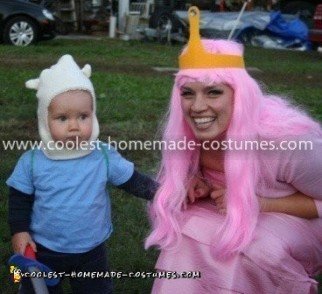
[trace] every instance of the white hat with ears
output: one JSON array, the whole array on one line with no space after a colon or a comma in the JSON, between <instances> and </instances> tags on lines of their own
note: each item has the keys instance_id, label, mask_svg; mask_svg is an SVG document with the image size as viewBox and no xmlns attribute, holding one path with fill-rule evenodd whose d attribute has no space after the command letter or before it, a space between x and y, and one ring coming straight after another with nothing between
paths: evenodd
<instances>
[{"instance_id":1,"label":"white hat with ears","mask_svg":"<svg viewBox=\"0 0 322 294\"><path fill-rule=\"evenodd\" d=\"M37 90L36 95L38 99L38 109L37 113L38 117L38 126L39 132L42 142L42 148L47 157L56 160L63 160L83 157L91 152L90 148L91 144L88 144L88 148L78 149L55 148L54 144L47 144L53 141L48 124L48 108L53 98L62 93L73 90L83 90L87 91L91 94L93 102L93 120L92 133L88 143L96 140L99 134L99 127L96 115L96 98L94 89L92 83L89 79L91 75L91 66L87 64L81 69L76 63L71 55L63 55L58 61L58 62L49 68L42 71L39 77L40 78L28 80L25 84L27 88Z\"/></svg>"}]
</instances>

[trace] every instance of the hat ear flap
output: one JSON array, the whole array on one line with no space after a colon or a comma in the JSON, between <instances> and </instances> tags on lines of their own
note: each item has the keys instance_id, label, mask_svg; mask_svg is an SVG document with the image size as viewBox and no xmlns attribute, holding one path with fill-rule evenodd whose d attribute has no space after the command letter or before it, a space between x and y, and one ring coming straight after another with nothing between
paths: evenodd
<instances>
[{"instance_id":1,"label":"hat ear flap","mask_svg":"<svg viewBox=\"0 0 322 294\"><path fill-rule=\"evenodd\" d=\"M82 69L82 71L85 75L86 77L90 78L92 72L91 67L89 64L86 64Z\"/></svg>"},{"instance_id":2,"label":"hat ear flap","mask_svg":"<svg viewBox=\"0 0 322 294\"><path fill-rule=\"evenodd\" d=\"M39 85L39 77L38 79L34 79L28 80L25 84L26 88L33 89L37 90Z\"/></svg>"}]
</instances>

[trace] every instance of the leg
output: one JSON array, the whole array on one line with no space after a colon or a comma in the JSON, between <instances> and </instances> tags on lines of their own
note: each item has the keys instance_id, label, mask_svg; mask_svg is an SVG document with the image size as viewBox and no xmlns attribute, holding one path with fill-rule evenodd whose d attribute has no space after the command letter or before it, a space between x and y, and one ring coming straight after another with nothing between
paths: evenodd
<instances>
[{"instance_id":1,"label":"leg","mask_svg":"<svg viewBox=\"0 0 322 294\"><path fill-rule=\"evenodd\" d=\"M105 272L109 271L107 259L107 252L105 243L102 244L90 251L83 254L79 255L75 269L76 273L79 272ZM92 293L99 294L108 294L113 292L112 282L110 278L98 278L92 279L87 277L85 278L70 278L70 281L73 293L82 294Z\"/></svg>"},{"instance_id":2,"label":"leg","mask_svg":"<svg viewBox=\"0 0 322 294\"><path fill-rule=\"evenodd\" d=\"M35 294L35 292L31 282L30 278L25 278L23 279L22 280L21 287L19 290L19 294ZM53 287L51 287L47 286L48 292L51 294L63 294L63 290L60 282L59 284Z\"/></svg>"}]
</instances>

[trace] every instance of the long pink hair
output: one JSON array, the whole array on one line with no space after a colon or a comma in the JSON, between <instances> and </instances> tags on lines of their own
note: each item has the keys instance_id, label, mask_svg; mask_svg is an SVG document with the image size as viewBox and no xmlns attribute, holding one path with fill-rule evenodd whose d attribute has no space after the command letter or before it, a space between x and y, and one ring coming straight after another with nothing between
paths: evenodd
<instances>
[{"instance_id":1,"label":"long pink hair","mask_svg":"<svg viewBox=\"0 0 322 294\"><path fill-rule=\"evenodd\" d=\"M226 134L227 138L234 140L245 138L249 140L257 140L258 138L273 139L289 136L310 133L322 135L320 125L307 116L304 112L279 97L264 94L255 80L249 76L245 69L232 68L228 69L180 70L176 76L171 99L168 116L163 135L164 141L196 140L183 116L180 103L180 87L188 82L198 81L210 84L224 83L230 86L234 92L234 98L233 113ZM213 237L213 255L220 257L226 257L242 250L250 241L257 222L259 211L259 206L255 191L260 175L260 163L257 152L243 153L241 157L237 152L226 151L224 165L226 184L226 195L227 213L224 221L217 235ZM189 181L199 170L199 156L200 150L187 150L181 151L163 151L161 166L158 176L160 186L150 209L150 215L152 222L152 231L145 243L146 248L157 244L161 249L175 247L180 241L181 235L179 223L184 213L183 207L186 198ZM235 42L220 40L202 40L203 44L207 52L236 55L243 55L243 47Z\"/></svg>"}]
</instances>

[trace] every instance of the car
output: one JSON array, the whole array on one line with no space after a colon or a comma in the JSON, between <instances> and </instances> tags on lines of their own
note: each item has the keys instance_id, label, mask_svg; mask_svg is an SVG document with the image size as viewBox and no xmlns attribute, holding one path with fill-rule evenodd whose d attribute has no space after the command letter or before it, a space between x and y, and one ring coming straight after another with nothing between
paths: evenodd
<instances>
[{"instance_id":1,"label":"car","mask_svg":"<svg viewBox=\"0 0 322 294\"><path fill-rule=\"evenodd\" d=\"M223 9L226 11L240 11L243 1L235 0L220 0L216 1L210 0L169 0L155 0L155 8L150 18L149 23L149 28L157 28L161 31L166 30L171 25L171 31L176 31L183 26L181 24L174 16L172 12L175 10L186 10L188 5L194 5L198 6L200 10L220 11ZM273 3L272 10L279 10L283 13L288 14L297 14L310 28L312 24L312 19L316 5L322 3L322 0L270 0L269 2Z\"/></svg>"},{"instance_id":2,"label":"car","mask_svg":"<svg viewBox=\"0 0 322 294\"><path fill-rule=\"evenodd\" d=\"M55 37L55 20L53 14L42 6L30 2L26 0L0 0L0 39L3 43L19 46L27 46L40 40L47 40Z\"/></svg>"}]
</instances>

